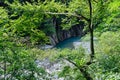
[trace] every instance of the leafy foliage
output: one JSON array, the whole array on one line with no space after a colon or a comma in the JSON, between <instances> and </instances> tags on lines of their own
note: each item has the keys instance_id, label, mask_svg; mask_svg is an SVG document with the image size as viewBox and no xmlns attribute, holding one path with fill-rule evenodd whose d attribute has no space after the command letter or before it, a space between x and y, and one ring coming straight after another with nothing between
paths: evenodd
<instances>
[{"instance_id":1,"label":"leafy foliage","mask_svg":"<svg viewBox=\"0 0 120 80\"><path fill-rule=\"evenodd\" d=\"M0 62L0 76L4 74L4 79L12 80L17 79L24 80L28 79L29 80L43 79L47 80L46 75L48 75L42 68L38 68L34 61L38 58L42 58L41 59L55 56L57 59L61 60L65 60L72 64L72 66L70 65L65 65L62 72L58 76L63 77L67 80L83 80L88 76L83 76L81 70L79 69L84 68L86 72L90 73L93 79L98 80L96 79L111 80L116 80L120 79L120 54L119 56L120 50L120 34L119 30L120 26L120 21L119 17L120 13L120 1L118 0L99 0L101 1L96 0L92 0L93 8L93 26L98 29L95 31L102 32L103 32L98 41L98 45L96 53L94 60L95 62L91 63L91 65L87 65L87 61L91 60L89 56L85 54L85 52L83 48L72 50L67 49L63 50L46 50L44 51L37 49L26 48L25 46L29 46L30 45L22 44L28 42L34 44L44 44L49 41L47 37L55 33L54 23L53 22L54 18L58 18L60 21L60 26L63 26L63 29L68 29L72 26L79 24L84 21L85 26L87 25L87 21L89 21L89 12L88 1L80 0L65 0L67 1L59 0L44 0L35 1L29 0L28 2L17 0L6 0L4 1L8 1L11 3L6 3L8 6L4 8L0 6ZM110 32L104 32L106 31L112 31ZM87 37L86 40L88 40ZM114 31L116 32L111 32Z\"/></svg>"},{"instance_id":2,"label":"leafy foliage","mask_svg":"<svg viewBox=\"0 0 120 80\"><path fill-rule=\"evenodd\" d=\"M83 48L81 47L79 48L74 50L66 49L62 50L58 50L58 51L57 55L54 55L54 58L59 60L63 62L61 63L65 64L63 66L63 70L58 73L59 75L59 77L64 77L64 79L69 80L73 80L73 79L77 80L81 79L84 80L84 76L82 74L78 74L82 72L79 71L79 68L83 67L86 63L88 61L89 61L88 55L86 54L85 53Z\"/></svg>"},{"instance_id":3,"label":"leafy foliage","mask_svg":"<svg viewBox=\"0 0 120 80\"><path fill-rule=\"evenodd\" d=\"M41 77L39 76L44 77L46 76L44 75L43 74L46 74L44 70L42 68L38 68L36 64L35 63L35 59L33 59L33 55L29 53L27 52L29 51L22 49L24 50L17 49L19 50L11 50L8 48L6 49L5 49L3 53L1 53L0 61L1 63L1 70L0 68L1 72L2 70L1 75L5 75L4 77L9 80L12 79L12 80L17 79L36 79ZM42 73L42 76L41 74Z\"/></svg>"},{"instance_id":4,"label":"leafy foliage","mask_svg":"<svg viewBox=\"0 0 120 80\"><path fill-rule=\"evenodd\" d=\"M7 11L1 7L0 8L0 15L1 13L0 18L0 27L1 27L6 23L8 18Z\"/></svg>"},{"instance_id":5,"label":"leafy foliage","mask_svg":"<svg viewBox=\"0 0 120 80\"><path fill-rule=\"evenodd\" d=\"M119 68L120 64L120 49L119 51L120 47L120 43L119 45L120 41L120 38L118 37L119 35L119 30L118 32L114 32L108 31L110 32L105 32L101 35L99 39L100 39L98 43L97 42L96 53L96 63L94 63L91 65L90 65L89 69L90 67L90 72L93 73L94 71L95 75L94 73L95 79L113 80L115 79L116 80L120 79L119 76L120 76L119 72L120 74L120 66Z\"/></svg>"},{"instance_id":6,"label":"leafy foliage","mask_svg":"<svg viewBox=\"0 0 120 80\"><path fill-rule=\"evenodd\" d=\"M47 79L46 77L47 73L44 71L45 70L39 67L38 68L36 63L35 62L36 58L37 60L36 53L37 52L33 53L32 53L31 49L29 49L23 46L24 45L16 44L16 42L12 41L13 39L9 36L8 35L8 34L2 31L0 33L0 78L1 80L5 80L5 79L9 80L13 79L11 80L20 79L24 80L26 79L30 79L34 80L42 78Z\"/></svg>"},{"instance_id":7,"label":"leafy foliage","mask_svg":"<svg viewBox=\"0 0 120 80\"><path fill-rule=\"evenodd\" d=\"M98 20L100 19L102 21L99 21L101 23L97 26L100 27L97 29L103 31L101 32L105 31L109 31L107 30L112 31L116 31L120 28L119 25L120 25L119 22L119 18L120 12L119 14L120 10L119 8L120 4L120 1L118 0L116 0L112 1L100 2L103 4L99 6L101 6L100 10L101 8L102 10L98 12L102 12L98 14L102 15L100 16L99 16Z\"/></svg>"}]
</instances>

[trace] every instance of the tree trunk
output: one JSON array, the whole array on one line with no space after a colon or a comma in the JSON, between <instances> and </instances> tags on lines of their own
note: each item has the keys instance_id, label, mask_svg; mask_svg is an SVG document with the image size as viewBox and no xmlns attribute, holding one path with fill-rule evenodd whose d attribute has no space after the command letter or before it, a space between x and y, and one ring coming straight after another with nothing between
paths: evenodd
<instances>
[{"instance_id":1,"label":"tree trunk","mask_svg":"<svg viewBox=\"0 0 120 80\"><path fill-rule=\"evenodd\" d=\"M87 80L93 80L93 79L87 71L85 67L83 68L79 68L79 69L82 74L86 79Z\"/></svg>"},{"instance_id":2,"label":"tree trunk","mask_svg":"<svg viewBox=\"0 0 120 80\"><path fill-rule=\"evenodd\" d=\"M88 0L89 4L90 14L89 12L90 16L90 19L88 23L89 23L90 36L90 48L91 52L90 56L91 58L90 62L92 62L94 55L94 42L93 38L94 38L93 32L92 19L92 7L91 0Z\"/></svg>"}]
</instances>

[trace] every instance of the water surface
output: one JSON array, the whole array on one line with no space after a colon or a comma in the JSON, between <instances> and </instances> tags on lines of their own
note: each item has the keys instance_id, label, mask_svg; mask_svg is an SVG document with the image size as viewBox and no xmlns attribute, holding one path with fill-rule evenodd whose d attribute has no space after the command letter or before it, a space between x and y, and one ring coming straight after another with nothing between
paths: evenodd
<instances>
[{"instance_id":1,"label":"water surface","mask_svg":"<svg viewBox=\"0 0 120 80\"><path fill-rule=\"evenodd\" d=\"M74 48L73 43L73 42L77 42L80 41L80 37L73 37L66 39L62 41L55 45L57 46L54 47L61 49L68 48L72 48L70 49Z\"/></svg>"}]
</instances>

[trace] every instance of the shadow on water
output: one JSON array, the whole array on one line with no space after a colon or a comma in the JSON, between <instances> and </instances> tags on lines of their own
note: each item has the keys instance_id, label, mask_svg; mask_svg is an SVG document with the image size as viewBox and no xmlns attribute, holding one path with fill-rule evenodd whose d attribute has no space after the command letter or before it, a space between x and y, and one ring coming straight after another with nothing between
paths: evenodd
<instances>
[{"instance_id":1,"label":"shadow on water","mask_svg":"<svg viewBox=\"0 0 120 80\"><path fill-rule=\"evenodd\" d=\"M77 42L80 41L80 37L72 37L67 39L66 39L62 41L57 44L56 44L55 48L61 49L68 48L73 49L74 48L73 43L73 42Z\"/></svg>"}]
</instances>

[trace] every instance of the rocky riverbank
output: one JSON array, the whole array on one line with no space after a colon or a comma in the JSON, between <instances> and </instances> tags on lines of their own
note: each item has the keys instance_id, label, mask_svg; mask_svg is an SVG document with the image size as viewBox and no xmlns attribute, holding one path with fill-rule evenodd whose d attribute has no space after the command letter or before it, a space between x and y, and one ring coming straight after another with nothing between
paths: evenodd
<instances>
[{"instance_id":1,"label":"rocky riverbank","mask_svg":"<svg viewBox=\"0 0 120 80\"><path fill-rule=\"evenodd\" d=\"M48 73L51 75L54 75L52 77L48 76L52 79L50 80L64 80L64 78L59 78L57 73L61 71L65 65L67 65L74 66L72 64L65 60L61 61L53 62L55 63L50 62L50 60L49 59L45 59L41 61L40 60L36 60L36 63L38 67L43 67L46 71ZM73 41L72 43L75 49L79 48L79 46L81 46L85 49L86 53L90 54L90 42L85 41L87 42L84 41L80 41L76 40L78 41ZM63 65L63 63L64 63L64 64Z\"/></svg>"}]
</instances>

